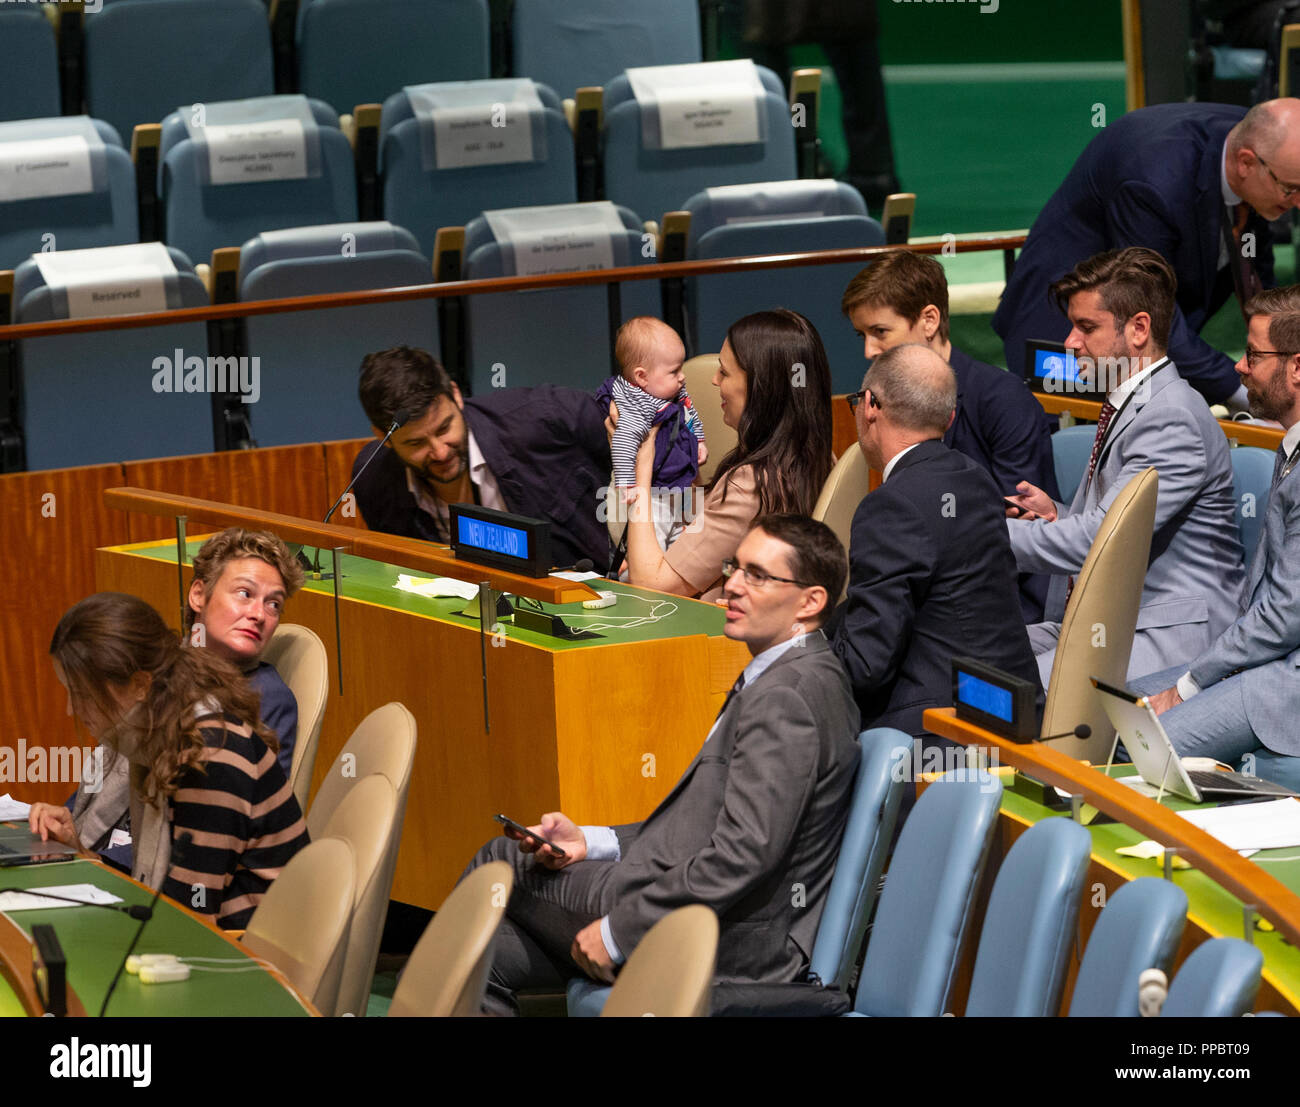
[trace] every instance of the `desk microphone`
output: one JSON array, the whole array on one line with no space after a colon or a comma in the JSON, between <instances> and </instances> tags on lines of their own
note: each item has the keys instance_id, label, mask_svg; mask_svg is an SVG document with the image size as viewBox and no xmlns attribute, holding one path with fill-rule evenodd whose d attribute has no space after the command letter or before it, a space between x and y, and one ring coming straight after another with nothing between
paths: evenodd
<instances>
[{"instance_id":1,"label":"desk microphone","mask_svg":"<svg viewBox=\"0 0 1300 1107\"><path fill-rule=\"evenodd\" d=\"M1086 739L1090 737L1092 733L1091 727L1087 723L1078 725L1071 731L1042 737L1033 739L1037 742L1043 742L1061 738L1072 737L1082 739Z\"/></svg>"},{"instance_id":2,"label":"desk microphone","mask_svg":"<svg viewBox=\"0 0 1300 1107\"><path fill-rule=\"evenodd\" d=\"M109 1002L128 960L135 948L146 924L152 918L153 910L161 894L161 890L167 874L163 873L149 905L144 908L136 908L141 914L132 913L132 917L140 918L140 924L116 971L105 996L97 1017L104 1017ZM183 859L193 841L193 834L185 830L173 841L169 868Z\"/></svg>"},{"instance_id":3,"label":"desk microphone","mask_svg":"<svg viewBox=\"0 0 1300 1107\"><path fill-rule=\"evenodd\" d=\"M571 571L578 572L588 572L592 571L594 564L592 560L588 558L583 558L569 566L557 567L551 572Z\"/></svg>"}]
</instances>

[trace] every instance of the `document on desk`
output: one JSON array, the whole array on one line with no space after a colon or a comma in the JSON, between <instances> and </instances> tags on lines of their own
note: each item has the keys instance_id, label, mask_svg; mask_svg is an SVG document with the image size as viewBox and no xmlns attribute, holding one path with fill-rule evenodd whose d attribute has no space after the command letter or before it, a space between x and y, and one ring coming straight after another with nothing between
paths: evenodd
<instances>
[{"instance_id":1,"label":"document on desk","mask_svg":"<svg viewBox=\"0 0 1300 1107\"><path fill-rule=\"evenodd\" d=\"M122 898L88 883L70 885L48 886L22 891L12 891L0 893L0 912L7 912L49 908L74 907L66 899L74 899L85 905L109 905L122 902ZM42 891L64 898L55 899L37 894Z\"/></svg>"},{"instance_id":2,"label":"document on desk","mask_svg":"<svg viewBox=\"0 0 1300 1107\"><path fill-rule=\"evenodd\" d=\"M1288 848L1300 845L1300 802L1289 797L1269 801L1189 810L1178 814L1234 850L1248 850Z\"/></svg>"},{"instance_id":3,"label":"document on desk","mask_svg":"<svg viewBox=\"0 0 1300 1107\"><path fill-rule=\"evenodd\" d=\"M0 822L15 821L27 821L30 810L30 805L14 799L7 793L0 797Z\"/></svg>"}]
</instances>

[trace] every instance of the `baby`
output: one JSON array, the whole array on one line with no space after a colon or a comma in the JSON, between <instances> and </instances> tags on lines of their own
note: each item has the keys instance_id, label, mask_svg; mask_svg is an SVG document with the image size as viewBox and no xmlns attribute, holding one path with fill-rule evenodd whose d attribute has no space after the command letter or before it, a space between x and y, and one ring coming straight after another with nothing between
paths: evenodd
<instances>
[{"instance_id":1,"label":"baby","mask_svg":"<svg viewBox=\"0 0 1300 1107\"><path fill-rule=\"evenodd\" d=\"M672 327L651 316L639 316L625 322L616 335L615 358L621 373L608 378L596 395L602 401L614 400L619 414L611 445L615 486L622 490L624 503L634 498L636 453L653 426L664 425L656 450L656 466L652 481L657 490L688 488L695 480L700 466L706 462L708 454L702 423L683 382L684 345ZM662 440L665 433L674 435L666 445ZM681 527L674 527L673 538Z\"/></svg>"}]
</instances>

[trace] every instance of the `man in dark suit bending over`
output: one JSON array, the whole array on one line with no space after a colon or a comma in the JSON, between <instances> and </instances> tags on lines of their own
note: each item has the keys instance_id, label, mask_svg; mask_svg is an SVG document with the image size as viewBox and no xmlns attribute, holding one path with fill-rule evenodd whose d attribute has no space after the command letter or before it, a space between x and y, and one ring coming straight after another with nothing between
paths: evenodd
<instances>
[{"instance_id":1,"label":"man in dark suit bending over","mask_svg":"<svg viewBox=\"0 0 1300 1107\"><path fill-rule=\"evenodd\" d=\"M877 356L866 375L862 391L848 397L855 410L860 446L870 466L883 472L883 484L864 498L852 521L849 590L827 630L833 647L849 674L864 728L890 725L915 736L923 736L922 714L926 708L951 705L951 658L968 655L1037 685L1038 671L1020 611L1016 582L1016 566L1006 531L1004 501L988 472L964 455L945 446L941 439L953 417L957 389L952 370L931 348L906 343ZM927 743L946 744L942 739L927 737Z\"/></svg>"},{"instance_id":2,"label":"man in dark suit bending over","mask_svg":"<svg viewBox=\"0 0 1300 1107\"><path fill-rule=\"evenodd\" d=\"M717 978L735 981L790 982L803 978L836 860L858 757L857 712L845 675L820 630L831 599L841 591L846 570L843 548L828 527L801 515L761 516L725 567L726 636L745 642L752 655L693 762L660 805L641 823L617 827L578 826L563 813L546 813L532 830L565 849L566 858L526 840L496 839L480 850L470 867L505 859L515 867L514 890L497 940L489 988L489 1007L510 1006L512 992L524 987L557 985L580 972L607 982L657 920L684 904L705 903L720 917Z\"/></svg>"}]
</instances>

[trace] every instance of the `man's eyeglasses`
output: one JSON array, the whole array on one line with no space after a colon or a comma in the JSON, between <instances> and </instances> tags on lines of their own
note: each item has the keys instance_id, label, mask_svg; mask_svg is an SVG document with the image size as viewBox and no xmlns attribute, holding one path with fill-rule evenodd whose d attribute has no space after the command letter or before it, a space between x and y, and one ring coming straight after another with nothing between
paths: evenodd
<instances>
[{"instance_id":1,"label":"man's eyeglasses","mask_svg":"<svg viewBox=\"0 0 1300 1107\"><path fill-rule=\"evenodd\" d=\"M733 557L722 561L722 574L725 579L729 579L737 572L742 573L750 587L761 589L771 582L777 582L794 584L803 587L813 587L810 584L789 578L779 577L752 566L746 567L740 565Z\"/></svg>"},{"instance_id":2,"label":"man's eyeglasses","mask_svg":"<svg viewBox=\"0 0 1300 1107\"><path fill-rule=\"evenodd\" d=\"M1293 186L1284 184L1276 175L1264 160L1263 158L1256 154L1256 160L1264 167L1266 171L1280 190L1284 199L1290 199L1298 193L1300 193L1300 185Z\"/></svg>"},{"instance_id":3,"label":"man's eyeglasses","mask_svg":"<svg viewBox=\"0 0 1300 1107\"><path fill-rule=\"evenodd\" d=\"M1248 347L1246 350L1246 360L1249 368L1254 369L1262 359L1273 356L1280 357L1286 357L1291 356L1295 352L1289 351L1280 351L1256 350Z\"/></svg>"},{"instance_id":4,"label":"man's eyeglasses","mask_svg":"<svg viewBox=\"0 0 1300 1107\"><path fill-rule=\"evenodd\" d=\"M845 398L852 412L856 413L857 408L862 401L864 397L870 395L869 407L880 409L881 405L876 396L865 389L853 393L847 394Z\"/></svg>"}]
</instances>

